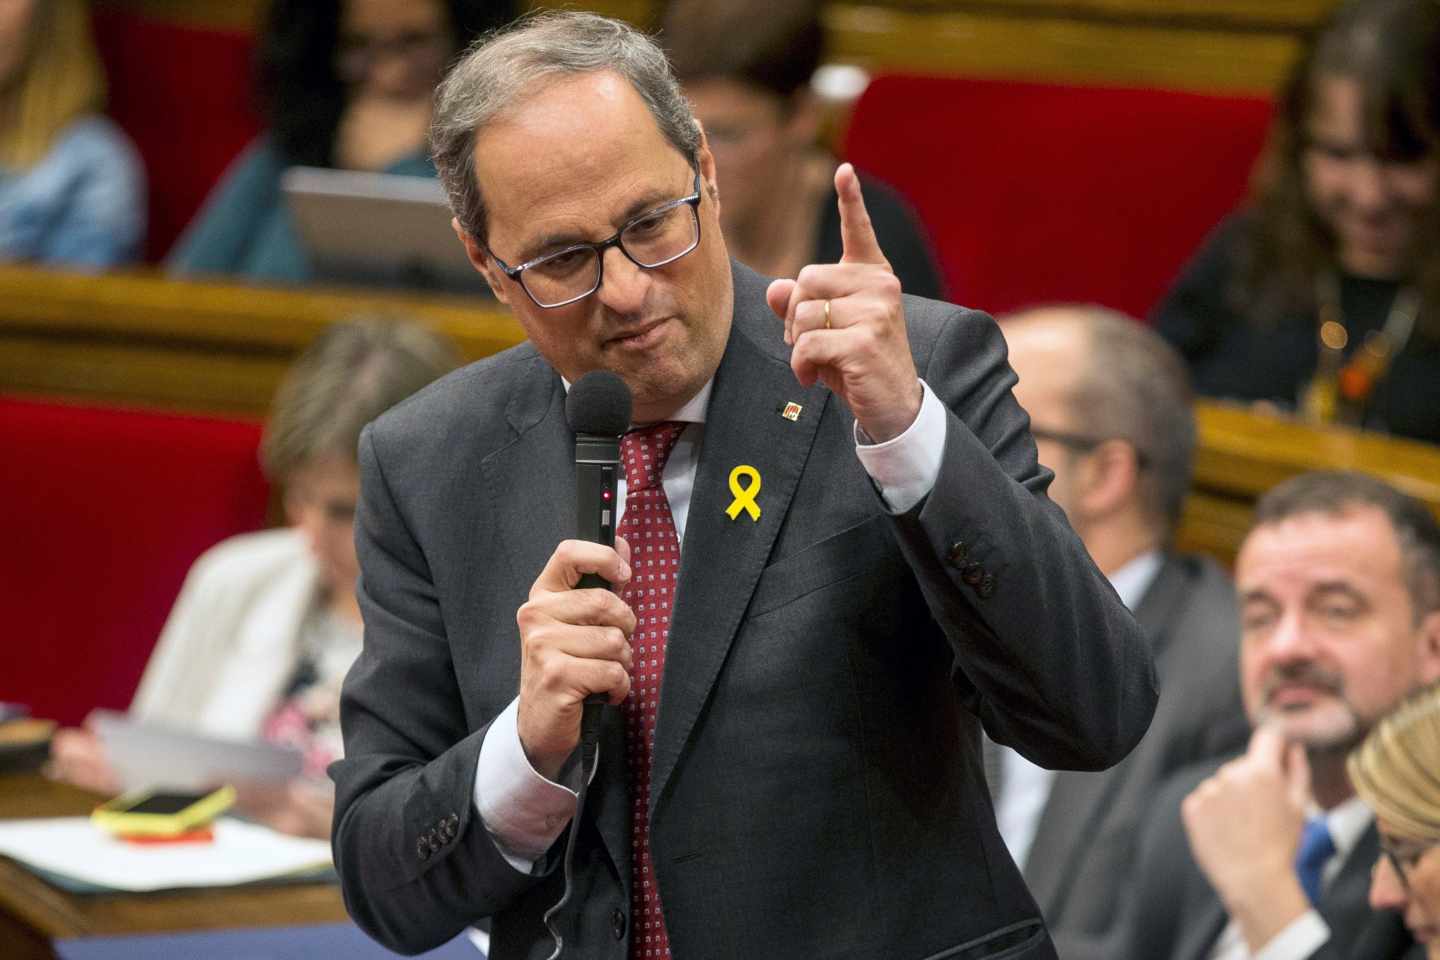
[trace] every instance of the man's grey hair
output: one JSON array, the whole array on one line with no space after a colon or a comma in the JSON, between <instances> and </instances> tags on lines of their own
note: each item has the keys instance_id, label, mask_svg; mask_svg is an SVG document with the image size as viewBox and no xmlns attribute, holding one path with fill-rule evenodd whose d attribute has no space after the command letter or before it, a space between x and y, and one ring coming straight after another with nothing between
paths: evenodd
<instances>
[{"instance_id":1,"label":"man's grey hair","mask_svg":"<svg viewBox=\"0 0 1440 960\"><path fill-rule=\"evenodd\" d=\"M627 80L644 101L663 136L698 170L700 131L662 50L654 41L626 23L589 13L548 12L529 16L480 38L459 60L438 87L430 139L431 153L455 217L476 242L487 242L486 208L475 174L475 144L479 131L511 108L523 109L523 100L557 79L610 70Z\"/></svg>"},{"instance_id":2,"label":"man's grey hair","mask_svg":"<svg viewBox=\"0 0 1440 960\"><path fill-rule=\"evenodd\" d=\"M1054 310L1080 326L1085 333L1088 348L1070 404L1083 428L1077 431L1101 440L1115 438L1131 444L1140 463L1138 490L1146 511L1168 542L1178 524L1191 482L1196 433L1191 382L1185 364L1174 348L1147 326L1123 313L1096 305L1062 305L1038 308L1007 318L1007 322Z\"/></svg>"}]
</instances>

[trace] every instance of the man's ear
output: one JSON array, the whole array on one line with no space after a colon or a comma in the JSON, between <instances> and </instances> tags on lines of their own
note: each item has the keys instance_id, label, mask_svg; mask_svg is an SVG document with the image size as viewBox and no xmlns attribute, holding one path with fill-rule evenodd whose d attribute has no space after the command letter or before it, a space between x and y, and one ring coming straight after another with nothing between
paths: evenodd
<instances>
[{"instance_id":1,"label":"man's ear","mask_svg":"<svg viewBox=\"0 0 1440 960\"><path fill-rule=\"evenodd\" d=\"M460 223L457 218L452 217L452 227L467 253L467 257L475 269L483 276L496 299L505 304L509 304L508 294L502 282L503 276L488 253Z\"/></svg>"},{"instance_id":2,"label":"man's ear","mask_svg":"<svg viewBox=\"0 0 1440 960\"><path fill-rule=\"evenodd\" d=\"M699 133L699 141L697 153L697 162L702 181L701 189L715 205L718 213L720 204L716 167L713 156L708 146L708 142L702 123L696 118L695 124Z\"/></svg>"},{"instance_id":3,"label":"man's ear","mask_svg":"<svg viewBox=\"0 0 1440 960\"><path fill-rule=\"evenodd\" d=\"M1420 679L1425 684L1433 683L1440 679L1440 610L1433 610L1422 618L1417 639L1419 645Z\"/></svg>"},{"instance_id":4,"label":"man's ear","mask_svg":"<svg viewBox=\"0 0 1440 960\"><path fill-rule=\"evenodd\" d=\"M822 114L819 100L807 86L792 94L786 106L787 111L784 127L785 135L794 149L806 149L814 146L818 143Z\"/></svg>"},{"instance_id":5,"label":"man's ear","mask_svg":"<svg viewBox=\"0 0 1440 960\"><path fill-rule=\"evenodd\" d=\"M1099 444L1087 457L1079 458L1076 465L1081 473L1081 482L1076 492L1082 503L1082 508L1087 516L1097 517L1113 514L1134 500L1139 479L1139 466L1137 450L1128 442L1120 439L1110 439Z\"/></svg>"}]
</instances>

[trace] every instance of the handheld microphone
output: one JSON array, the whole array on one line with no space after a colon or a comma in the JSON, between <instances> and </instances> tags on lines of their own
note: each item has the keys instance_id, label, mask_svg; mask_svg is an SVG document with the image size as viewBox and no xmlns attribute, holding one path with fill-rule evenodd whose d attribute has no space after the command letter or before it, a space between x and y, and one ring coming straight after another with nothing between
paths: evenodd
<instances>
[{"instance_id":1,"label":"handheld microphone","mask_svg":"<svg viewBox=\"0 0 1440 960\"><path fill-rule=\"evenodd\" d=\"M629 428L632 410L631 391L619 376L607 370L596 370L584 375L572 384L566 399L566 420L575 434L576 498L576 538L613 547L617 521L617 483L620 455L620 436ZM607 702L603 694L587 697L582 716L581 741L592 745L598 741L601 707ZM586 573L579 581L578 588L607 588L611 585L598 575Z\"/></svg>"}]
</instances>

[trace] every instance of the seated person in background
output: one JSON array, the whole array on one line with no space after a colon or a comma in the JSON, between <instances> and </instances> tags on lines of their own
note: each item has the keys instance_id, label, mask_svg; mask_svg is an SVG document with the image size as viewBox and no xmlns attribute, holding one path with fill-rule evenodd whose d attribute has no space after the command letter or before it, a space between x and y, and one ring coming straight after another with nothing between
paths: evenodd
<instances>
[{"instance_id":1,"label":"seated person in background","mask_svg":"<svg viewBox=\"0 0 1440 960\"><path fill-rule=\"evenodd\" d=\"M1125 761L1106 772L1044 771L1008 748L983 741L998 825L1044 915L1060 955L1068 960L1110 960L1121 955L1110 940L1118 935L1114 892L1133 868L1135 830L1157 784L1183 766L1242 749L1248 734L1238 687L1236 600L1230 580L1212 560L1173 552L1172 540L1190 482L1195 433L1189 382L1182 361L1161 338L1129 317L1095 306L1057 306L1026 311L1000 320L1018 382L1014 394L1029 415L1041 462L1056 474L1049 490L1094 559L1146 632L1163 692L1147 735Z\"/></svg>"},{"instance_id":2,"label":"seated person in background","mask_svg":"<svg viewBox=\"0 0 1440 960\"><path fill-rule=\"evenodd\" d=\"M273 0L259 43L258 75L261 101L270 128L234 162L167 258L167 266L174 275L231 275L253 280L303 282L311 278L309 266L284 204L280 178L289 166L310 166L434 177L426 146L434 88L446 66L479 32L510 19L513 4L488 0Z\"/></svg>"},{"instance_id":3,"label":"seated person in background","mask_svg":"<svg viewBox=\"0 0 1440 960\"><path fill-rule=\"evenodd\" d=\"M1440 5L1433 0L1349 0L1317 29L1281 93L1253 204L1220 225L1157 309L1155 327L1185 355L1199 392L1207 396L1272 402L1317 422L1341 422L1440 443Z\"/></svg>"},{"instance_id":4,"label":"seated person in background","mask_svg":"<svg viewBox=\"0 0 1440 960\"><path fill-rule=\"evenodd\" d=\"M1235 570L1241 617L1241 691L1255 732L1245 753L1222 765L1210 764L1180 772L1157 793L1142 831L1133 887L1115 891L1128 912L1131 939L1115 956L1175 960L1388 960L1421 955L1395 915L1370 911L1367 898L1371 869L1380 851L1373 811L1357 795L1347 773L1346 754L1411 691L1440 679L1440 527L1425 506L1374 478L1355 473L1323 472L1295 476L1264 495L1256 505L1254 525L1242 543Z\"/></svg>"},{"instance_id":5,"label":"seated person in background","mask_svg":"<svg viewBox=\"0 0 1440 960\"><path fill-rule=\"evenodd\" d=\"M833 179L836 160L817 144L820 112L809 84L821 61L824 38L818 0L673 0L666 9L661 39L714 154L724 199L719 212L730 254L766 276L792 277L807 264L837 262L842 254L840 224ZM945 291L929 243L912 210L894 190L862 176L863 191L878 240L906 293L943 300Z\"/></svg>"},{"instance_id":6,"label":"seated person in background","mask_svg":"<svg viewBox=\"0 0 1440 960\"><path fill-rule=\"evenodd\" d=\"M105 80L90 31L88 5L81 0L10 0L0 5L0 262L32 262L44 265L105 268L137 260L145 233L145 182L142 164L130 140L101 111L105 98Z\"/></svg>"},{"instance_id":7,"label":"seated person in background","mask_svg":"<svg viewBox=\"0 0 1440 960\"><path fill-rule=\"evenodd\" d=\"M1415 939L1426 946L1428 960L1440 960L1440 848L1440 781L1435 777L1440 768L1440 686L1430 686L1410 698L1379 724L1348 761L1348 771L1358 794L1375 813L1381 848L1371 880L1370 903L1374 909L1400 912Z\"/></svg>"},{"instance_id":8,"label":"seated person in background","mask_svg":"<svg viewBox=\"0 0 1440 960\"><path fill-rule=\"evenodd\" d=\"M299 357L279 388L260 450L267 475L282 487L290 527L234 537L214 547L195 562L153 653L129 711L134 719L232 739L262 738L299 747L305 754L305 775L282 790L241 790L240 810L282 831L328 837L334 795L324 769L342 750L337 707L341 681L361 647L361 622L355 591L358 570L351 527L358 492L357 443L363 425L459 363L448 340L410 323L375 316L331 327ZM58 731L52 746L51 775L99 792L112 793L121 787L96 738L84 728Z\"/></svg>"}]
</instances>

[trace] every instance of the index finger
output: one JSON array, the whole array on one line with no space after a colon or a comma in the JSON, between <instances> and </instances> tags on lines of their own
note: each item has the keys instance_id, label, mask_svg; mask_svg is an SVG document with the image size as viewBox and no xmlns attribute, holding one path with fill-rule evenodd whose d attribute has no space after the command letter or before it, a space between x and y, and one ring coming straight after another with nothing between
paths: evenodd
<instances>
[{"instance_id":1,"label":"index finger","mask_svg":"<svg viewBox=\"0 0 1440 960\"><path fill-rule=\"evenodd\" d=\"M563 541L557 547L532 586L532 597L536 591L559 592L575 588L584 574L594 574L612 584L622 584L628 581L631 573L629 565L614 548L602 544L572 539Z\"/></svg>"},{"instance_id":2,"label":"index finger","mask_svg":"<svg viewBox=\"0 0 1440 960\"><path fill-rule=\"evenodd\" d=\"M852 165L848 162L840 165L835 174L835 187L837 192L842 244L841 263L864 263L889 265L878 243L870 216L866 207L858 177Z\"/></svg>"},{"instance_id":3,"label":"index finger","mask_svg":"<svg viewBox=\"0 0 1440 960\"><path fill-rule=\"evenodd\" d=\"M1286 740L1280 732L1271 726L1263 724L1254 732L1247 750L1247 756L1259 761L1272 768L1283 771L1285 767Z\"/></svg>"}]
</instances>

